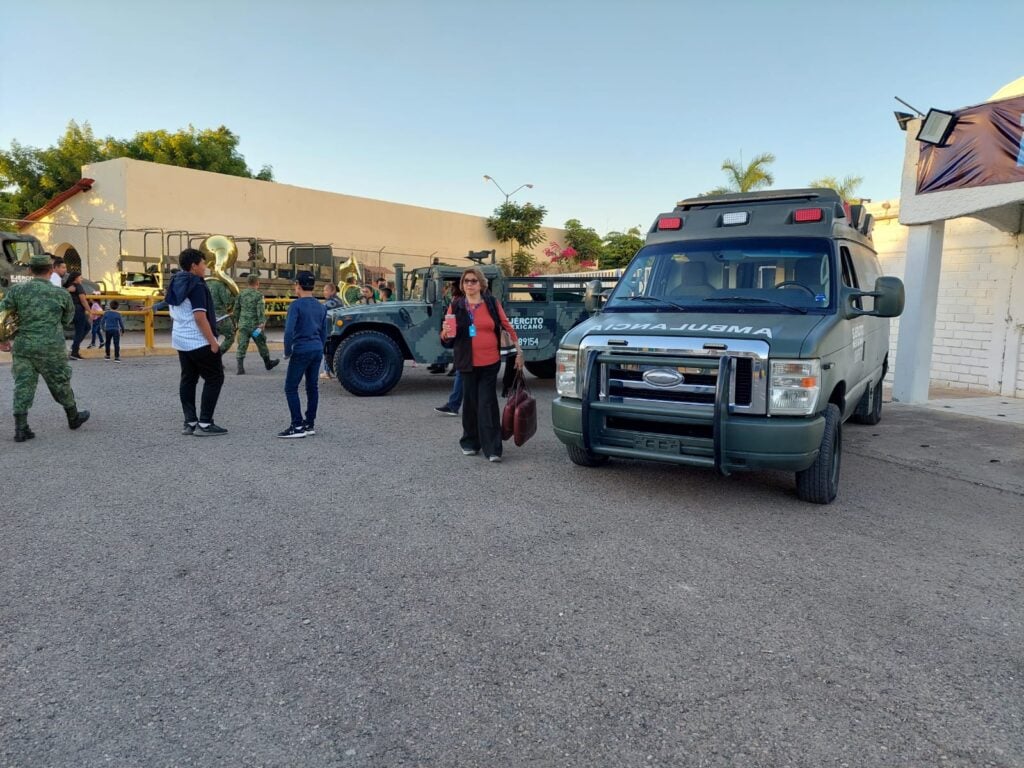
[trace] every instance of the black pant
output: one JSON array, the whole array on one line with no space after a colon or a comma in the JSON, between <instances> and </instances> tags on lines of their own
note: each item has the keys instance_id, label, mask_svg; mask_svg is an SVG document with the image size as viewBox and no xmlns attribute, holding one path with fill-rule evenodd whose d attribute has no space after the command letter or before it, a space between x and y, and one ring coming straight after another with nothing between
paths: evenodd
<instances>
[{"instance_id":1,"label":"black pant","mask_svg":"<svg viewBox=\"0 0 1024 768\"><path fill-rule=\"evenodd\" d=\"M80 345L82 341L89 332L90 328L90 322L84 312L74 314L74 332L71 350L71 354L78 356L80 353Z\"/></svg>"},{"instance_id":2,"label":"black pant","mask_svg":"<svg viewBox=\"0 0 1024 768\"><path fill-rule=\"evenodd\" d=\"M178 352L181 371L179 394L186 423L212 423L214 412L224 380L224 372L220 354L212 353L211 346L207 345L194 350ZM197 419L195 403L196 397L196 387L200 378L204 381L201 402L201 410Z\"/></svg>"},{"instance_id":3,"label":"black pant","mask_svg":"<svg viewBox=\"0 0 1024 768\"><path fill-rule=\"evenodd\" d=\"M461 373L464 395L462 414L463 434L459 445L465 450L482 450L485 456L502 456L501 430L496 385L497 376L500 366L499 362L489 366L475 367L470 371Z\"/></svg>"},{"instance_id":4,"label":"black pant","mask_svg":"<svg viewBox=\"0 0 1024 768\"><path fill-rule=\"evenodd\" d=\"M108 330L105 345L105 355L108 359L110 355L111 342L113 342L114 348L115 359L119 359L120 353L120 330Z\"/></svg>"}]
</instances>

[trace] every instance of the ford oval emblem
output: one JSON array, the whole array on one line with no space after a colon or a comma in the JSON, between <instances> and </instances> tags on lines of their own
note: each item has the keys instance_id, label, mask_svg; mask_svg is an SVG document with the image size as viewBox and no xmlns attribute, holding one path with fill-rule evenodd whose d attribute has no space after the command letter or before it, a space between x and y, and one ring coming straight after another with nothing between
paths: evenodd
<instances>
[{"instance_id":1,"label":"ford oval emblem","mask_svg":"<svg viewBox=\"0 0 1024 768\"><path fill-rule=\"evenodd\" d=\"M643 375L643 380L650 385L660 387L672 387L683 383L684 377L676 370L665 368L647 370Z\"/></svg>"}]
</instances>

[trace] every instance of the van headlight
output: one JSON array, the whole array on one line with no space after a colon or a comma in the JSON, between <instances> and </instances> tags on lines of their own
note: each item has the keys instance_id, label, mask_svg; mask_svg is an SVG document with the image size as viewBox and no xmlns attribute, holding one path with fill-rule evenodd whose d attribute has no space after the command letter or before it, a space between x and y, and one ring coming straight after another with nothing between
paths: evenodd
<instances>
[{"instance_id":1,"label":"van headlight","mask_svg":"<svg viewBox=\"0 0 1024 768\"><path fill-rule=\"evenodd\" d=\"M556 391L561 396L573 398L577 398L581 396L578 389L577 364L579 354L577 350L560 350L556 353Z\"/></svg>"},{"instance_id":2,"label":"van headlight","mask_svg":"<svg viewBox=\"0 0 1024 768\"><path fill-rule=\"evenodd\" d=\"M770 360L770 413L774 415L810 415L816 412L818 398L821 386L821 373L820 360Z\"/></svg>"}]
</instances>

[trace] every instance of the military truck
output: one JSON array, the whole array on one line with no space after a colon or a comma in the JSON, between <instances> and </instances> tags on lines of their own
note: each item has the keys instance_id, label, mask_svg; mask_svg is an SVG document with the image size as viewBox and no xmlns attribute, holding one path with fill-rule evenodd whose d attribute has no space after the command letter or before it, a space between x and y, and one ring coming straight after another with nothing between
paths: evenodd
<instances>
[{"instance_id":1,"label":"military truck","mask_svg":"<svg viewBox=\"0 0 1024 768\"><path fill-rule=\"evenodd\" d=\"M902 314L905 292L899 279L882 275L870 235L872 219L861 206L846 206L835 192L825 189L800 189L688 199L655 219L646 239L599 313L565 334L558 351L553 427L574 463L592 468L613 457L653 460L714 469L725 475L738 470L793 470L799 499L824 505L835 500L839 486L844 421L875 425L881 418L883 379L888 369L889 318Z\"/></svg>"},{"instance_id":2,"label":"military truck","mask_svg":"<svg viewBox=\"0 0 1024 768\"><path fill-rule=\"evenodd\" d=\"M0 232L0 296L12 283L31 279L31 274L28 268L28 261L33 254L45 253L40 242L35 236L9 232Z\"/></svg>"},{"instance_id":3,"label":"military truck","mask_svg":"<svg viewBox=\"0 0 1024 768\"><path fill-rule=\"evenodd\" d=\"M452 352L441 345L439 333L447 304L446 295L458 282L465 268L438 264L406 272L403 264L394 264L398 300L384 303L342 307L328 311L325 356L342 387L356 396L384 395L395 387L401 378L406 359L442 370L452 359ZM581 277L544 276L508 278L496 264L480 264L491 290L503 305L511 323L517 330L528 371L539 378L553 378L555 371L555 353L562 334L588 317L587 292L597 290L600 283Z\"/></svg>"}]
</instances>

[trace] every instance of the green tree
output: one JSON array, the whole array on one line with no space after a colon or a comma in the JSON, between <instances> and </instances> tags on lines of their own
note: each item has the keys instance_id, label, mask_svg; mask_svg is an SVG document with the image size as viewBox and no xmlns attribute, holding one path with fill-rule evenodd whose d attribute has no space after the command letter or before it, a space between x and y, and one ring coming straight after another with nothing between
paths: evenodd
<instances>
[{"instance_id":1,"label":"green tree","mask_svg":"<svg viewBox=\"0 0 1024 768\"><path fill-rule=\"evenodd\" d=\"M130 139L96 139L89 124L70 121L65 131L54 146L43 149L28 147L13 140L9 151L0 150L0 218L19 218L42 206L54 195L74 185L81 177L81 167L86 164L123 157L272 181L272 169L267 165L254 175L238 151L238 137L225 127L199 130L191 126L173 133L164 130L140 132Z\"/></svg>"},{"instance_id":2,"label":"green tree","mask_svg":"<svg viewBox=\"0 0 1024 768\"><path fill-rule=\"evenodd\" d=\"M522 249L520 249L510 256L498 260L499 265L506 275L517 276L528 276L533 272L536 265L536 260L532 254Z\"/></svg>"},{"instance_id":3,"label":"green tree","mask_svg":"<svg viewBox=\"0 0 1024 768\"><path fill-rule=\"evenodd\" d=\"M600 263L603 258L604 244L601 238L593 228L584 228L578 219L570 219L565 222L564 228L566 232L566 241L569 246L576 251L576 260L580 262L589 261Z\"/></svg>"},{"instance_id":4,"label":"green tree","mask_svg":"<svg viewBox=\"0 0 1024 768\"><path fill-rule=\"evenodd\" d=\"M543 240L541 229L546 210L543 206L535 206L530 203L518 204L507 200L495 209L494 214L486 220L488 228L494 232L496 238L501 242L515 243L520 251L531 248ZM502 260L503 264L507 263L514 267L523 261L510 244L510 256ZM522 271L517 270L512 273L517 275L528 274L528 270Z\"/></svg>"},{"instance_id":5,"label":"green tree","mask_svg":"<svg viewBox=\"0 0 1024 768\"><path fill-rule=\"evenodd\" d=\"M44 149L31 148L12 140L10 151L0 151L0 217L19 218L39 208L54 195L70 187L81 178L81 165L105 159L101 141L96 139L88 122L80 126L74 121L70 121L64 133L54 146Z\"/></svg>"},{"instance_id":6,"label":"green tree","mask_svg":"<svg viewBox=\"0 0 1024 768\"><path fill-rule=\"evenodd\" d=\"M711 195L748 192L769 187L774 183L774 179L768 169L769 165L775 161L775 156L771 153L761 153L753 158L749 164L744 165L741 157L739 161L728 159L724 161L721 167L728 177L727 186L717 187L706 194Z\"/></svg>"},{"instance_id":7,"label":"green tree","mask_svg":"<svg viewBox=\"0 0 1024 768\"><path fill-rule=\"evenodd\" d=\"M625 267L637 252L645 244L639 227L633 227L625 232L613 231L606 234L604 240L604 255L599 265L603 268L618 268Z\"/></svg>"},{"instance_id":8,"label":"green tree","mask_svg":"<svg viewBox=\"0 0 1024 768\"><path fill-rule=\"evenodd\" d=\"M854 194L863 181L863 177L848 175L840 181L836 177L830 176L822 177L809 183L811 187L832 189L838 193L842 200L849 202L853 202L857 199Z\"/></svg>"}]
</instances>

